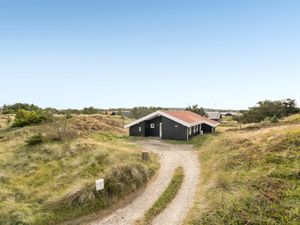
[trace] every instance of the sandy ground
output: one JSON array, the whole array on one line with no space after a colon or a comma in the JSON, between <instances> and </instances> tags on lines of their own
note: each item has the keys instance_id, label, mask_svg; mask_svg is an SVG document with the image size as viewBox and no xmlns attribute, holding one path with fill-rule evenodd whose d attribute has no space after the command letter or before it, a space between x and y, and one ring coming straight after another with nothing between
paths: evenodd
<instances>
[{"instance_id":1,"label":"sandy ground","mask_svg":"<svg viewBox=\"0 0 300 225\"><path fill-rule=\"evenodd\" d=\"M111 214L101 219L98 219L87 224L90 225L130 225L134 224L136 220L142 217L147 210L151 207L168 185L172 177L174 171L178 166L182 166L184 168L185 178L181 188L175 198L162 213L155 218L152 224L155 225L178 225L182 223L190 207L192 206L199 178L200 170L197 154L193 149L191 145L180 145L168 144L158 140L147 139L141 143L145 149L157 153L160 157L161 168L159 170L155 180L151 182L143 192L129 204L122 208L118 209Z\"/></svg>"}]
</instances>

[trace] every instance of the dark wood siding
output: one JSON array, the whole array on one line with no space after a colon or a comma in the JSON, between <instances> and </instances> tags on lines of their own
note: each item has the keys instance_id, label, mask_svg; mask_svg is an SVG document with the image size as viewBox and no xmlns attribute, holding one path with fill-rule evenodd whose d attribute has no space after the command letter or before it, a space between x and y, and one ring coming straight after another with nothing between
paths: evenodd
<instances>
[{"instance_id":1,"label":"dark wood siding","mask_svg":"<svg viewBox=\"0 0 300 225\"><path fill-rule=\"evenodd\" d=\"M203 133L211 133L215 130L214 129L213 127L206 124L202 124L202 129Z\"/></svg>"},{"instance_id":2,"label":"dark wood siding","mask_svg":"<svg viewBox=\"0 0 300 225\"><path fill-rule=\"evenodd\" d=\"M160 116L150 120L141 122L141 123L134 125L129 128L129 135L132 136L144 136L142 137L152 136L159 137L160 133L160 122L162 125L162 139L178 140L182 140L186 141L188 135L188 139L190 139L195 136L200 134L202 129L203 133L212 133L216 129L206 124L196 125L197 129L196 128L194 133L194 127L191 127L191 134L188 133L188 128L185 126L172 120L162 116ZM154 124L154 127L150 128L150 124ZM141 128L141 130L138 129Z\"/></svg>"},{"instance_id":3,"label":"dark wood siding","mask_svg":"<svg viewBox=\"0 0 300 225\"><path fill-rule=\"evenodd\" d=\"M160 124L162 120L162 117L158 117L154 118L150 120L146 121L146 135L144 136L159 136ZM151 129L151 124L154 124L154 127L152 128Z\"/></svg>"},{"instance_id":4,"label":"dark wood siding","mask_svg":"<svg viewBox=\"0 0 300 225\"><path fill-rule=\"evenodd\" d=\"M145 136L145 122L141 122L141 123L134 125L129 128L129 135L132 136ZM140 132L139 127L141 127L141 131Z\"/></svg>"},{"instance_id":5,"label":"dark wood siding","mask_svg":"<svg viewBox=\"0 0 300 225\"><path fill-rule=\"evenodd\" d=\"M176 122L165 117L162 117L162 137L163 139L178 140L187 140L187 127L180 124Z\"/></svg>"}]
</instances>

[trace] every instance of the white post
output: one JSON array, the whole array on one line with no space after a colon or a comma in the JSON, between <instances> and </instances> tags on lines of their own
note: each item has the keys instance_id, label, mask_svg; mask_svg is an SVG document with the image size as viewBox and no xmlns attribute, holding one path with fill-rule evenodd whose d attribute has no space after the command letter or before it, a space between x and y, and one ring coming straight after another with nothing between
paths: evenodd
<instances>
[{"instance_id":1,"label":"white post","mask_svg":"<svg viewBox=\"0 0 300 225\"><path fill-rule=\"evenodd\" d=\"M159 126L160 124L159 129L159 135L161 139L162 137L162 123L160 122Z\"/></svg>"},{"instance_id":2,"label":"white post","mask_svg":"<svg viewBox=\"0 0 300 225\"><path fill-rule=\"evenodd\" d=\"M187 142L189 139L189 128L187 126Z\"/></svg>"}]
</instances>

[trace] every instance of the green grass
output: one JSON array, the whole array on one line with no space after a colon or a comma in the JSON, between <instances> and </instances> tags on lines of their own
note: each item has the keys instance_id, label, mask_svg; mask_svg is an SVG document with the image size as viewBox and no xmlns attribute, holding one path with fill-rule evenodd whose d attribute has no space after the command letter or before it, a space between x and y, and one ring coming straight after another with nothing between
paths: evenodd
<instances>
[{"instance_id":1,"label":"green grass","mask_svg":"<svg viewBox=\"0 0 300 225\"><path fill-rule=\"evenodd\" d=\"M182 167L178 167L175 171L171 181L168 186L162 194L154 204L145 214L143 218L136 223L136 224L141 225L145 225L150 224L153 219L165 209L170 202L174 199L182 184L184 179L184 172Z\"/></svg>"},{"instance_id":2,"label":"green grass","mask_svg":"<svg viewBox=\"0 0 300 225\"><path fill-rule=\"evenodd\" d=\"M199 154L201 165L202 178L199 187L197 199L184 224L191 224L195 225L206 224L213 224L217 225L226 224L246 224L261 225L278 224L299 224L300 216L300 127L285 126L281 128L268 128L254 131L232 132L222 134L214 136L212 140L199 147Z\"/></svg>"},{"instance_id":3,"label":"green grass","mask_svg":"<svg viewBox=\"0 0 300 225\"><path fill-rule=\"evenodd\" d=\"M187 144L191 144L198 148L202 146L204 144L212 139L214 135L217 135L217 133L213 134L209 134L199 135L192 138L187 142L188 141L174 140L164 140L166 143L179 145L183 144L181 145Z\"/></svg>"},{"instance_id":4,"label":"green grass","mask_svg":"<svg viewBox=\"0 0 300 225\"><path fill-rule=\"evenodd\" d=\"M114 126L110 126L109 117L86 117L80 116L80 118L73 118L80 124L75 126L81 129L79 134L67 142L51 141L43 142L36 145L28 145L25 141L39 132L47 137L49 130L47 124L16 129L1 130L0 149L0 224L23 224L42 225L54 224L73 219L106 208L119 199L141 188L154 174L158 166L156 155L151 155L152 161L141 161L141 150L139 146L128 142L119 131L115 132ZM95 179L105 178L105 191L95 192ZM96 128L94 121L99 122Z\"/></svg>"}]
</instances>

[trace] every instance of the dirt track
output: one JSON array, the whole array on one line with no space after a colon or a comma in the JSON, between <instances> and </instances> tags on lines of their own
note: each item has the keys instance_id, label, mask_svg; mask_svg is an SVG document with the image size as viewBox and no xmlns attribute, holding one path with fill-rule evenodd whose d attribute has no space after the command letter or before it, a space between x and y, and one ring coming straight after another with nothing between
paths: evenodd
<instances>
[{"instance_id":1,"label":"dirt track","mask_svg":"<svg viewBox=\"0 0 300 225\"><path fill-rule=\"evenodd\" d=\"M199 178L199 164L197 154L193 149L191 145L178 145L168 144L158 140L149 139L142 142L143 147L148 150L159 154L160 158L161 167L155 180L149 184L143 193L136 198L129 204L124 207L117 210L105 218L99 219L89 223L91 225L129 225L134 224L137 219L141 218L144 214L153 204L165 189L170 181L174 171L178 166L182 166L184 168L185 178L180 190L175 198L162 213L155 218L152 224L155 225L177 225L181 224L188 210L192 205Z\"/></svg>"}]
</instances>

